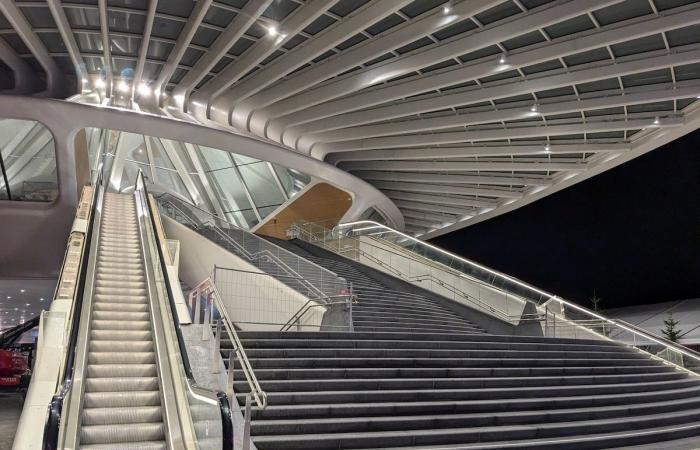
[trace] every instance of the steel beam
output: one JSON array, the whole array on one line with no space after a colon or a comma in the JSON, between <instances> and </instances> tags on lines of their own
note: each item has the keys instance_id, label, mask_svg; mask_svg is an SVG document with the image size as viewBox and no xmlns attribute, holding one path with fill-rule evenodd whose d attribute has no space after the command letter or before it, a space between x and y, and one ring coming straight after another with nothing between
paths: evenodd
<instances>
[{"instance_id":1,"label":"steel beam","mask_svg":"<svg viewBox=\"0 0 700 450\"><path fill-rule=\"evenodd\" d=\"M12 71L14 84L13 89L2 92L6 94L23 94L33 92L36 88L37 80L34 72L29 64L17 54L14 50L4 39L0 38L0 60L8 66Z\"/></svg>"},{"instance_id":2,"label":"steel beam","mask_svg":"<svg viewBox=\"0 0 700 450\"><path fill-rule=\"evenodd\" d=\"M552 136L602 132L632 130L648 128L663 128L679 126L684 123L683 117L672 117L668 118L658 118L608 121L585 122L559 125L527 126L508 128L482 129L452 132L374 138L317 145L312 148L312 154L321 160L328 153L343 151L392 148L459 143L481 141L498 141L506 139L541 138Z\"/></svg>"},{"instance_id":3,"label":"steel beam","mask_svg":"<svg viewBox=\"0 0 700 450\"><path fill-rule=\"evenodd\" d=\"M132 85L131 98L134 99L141 83L149 46L151 39L151 34L157 8L158 0L149 0L149 4L145 20L145 25L140 45L139 54ZM160 95L160 92L153 92L157 100Z\"/></svg>"},{"instance_id":4,"label":"steel beam","mask_svg":"<svg viewBox=\"0 0 700 450\"><path fill-rule=\"evenodd\" d=\"M87 69L74 35L72 31L64 10L62 4L62 0L47 0L47 4L59 32L61 36L75 68L78 86L78 92L82 92L87 75Z\"/></svg>"},{"instance_id":5,"label":"steel beam","mask_svg":"<svg viewBox=\"0 0 700 450\"><path fill-rule=\"evenodd\" d=\"M383 191L389 190L422 193L446 194L459 195L480 196L500 198L519 198L524 195L520 192L502 189L491 189L475 187L456 186L450 185L415 183L387 181L376 181L371 184Z\"/></svg>"},{"instance_id":6,"label":"steel beam","mask_svg":"<svg viewBox=\"0 0 700 450\"><path fill-rule=\"evenodd\" d=\"M380 160L384 161L407 160L431 160L443 158L454 158L525 155L560 154L592 153L605 152L617 152L629 150L631 145L627 143L612 144L602 143L587 143L585 144L550 144L547 151L543 145L512 145L508 146L498 145L486 146L480 145L453 147L430 147L339 152L327 155L326 162L336 165L348 161L367 161Z\"/></svg>"},{"instance_id":7,"label":"steel beam","mask_svg":"<svg viewBox=\"0 0 700 450\"><path fill-rule=\"evenodd\" d=\"M203 20L213 0L198 0L195 5L178 37L177 42L171 51L165 64L161 69L157 79L154 84L154 90L161 93L175 71L196 32Z\"/></svg>"},{"instance_id":8,"label":"steel beam","mask_svg":"<svg viewBox=\"0 0 700 450\"><path fill-rule=\"evenodd\" d=\"M444 185L455 184L473 184L503 186L546 186L551 184L551 178L546 176L530 174L526 176L503 176L487 174L485 175L465 175L455 174L411 172L393 172L374 170L354 171L355 175L364 180L389 181L393 181L413 183L427 183L429 184L440 183Z\"/></svg>"},{"instance_id":9,"label":"steel beam","mask_svg":"<svg viewBox=\"0 0 700 450\"><path fill-rule=\"evenodd\" d=\"M518 162L488 162L476 161L472 162L452 161L376 161L366 162L362 161L345 163L342 167L347 171L362 170L401 171L432 171L453 172L486 171L508 172L515 171L542 172L565 171L583 171L587 168L585 162L578 163L549 161L545 159L541 162L530 162L526 163Z\"/></svg>"}]
</instances>

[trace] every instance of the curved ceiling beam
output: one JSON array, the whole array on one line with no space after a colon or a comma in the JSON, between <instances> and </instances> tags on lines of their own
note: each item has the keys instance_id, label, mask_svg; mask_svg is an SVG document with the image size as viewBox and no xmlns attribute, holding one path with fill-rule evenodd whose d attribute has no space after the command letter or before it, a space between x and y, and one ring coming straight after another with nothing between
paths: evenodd
<instances>
[{"instance_id":1,"label":"curved ceiling beam","mask_svg":"<svg viewBox=\"0 0 700 450\"><path fill-rule=\"evenodd\" d=\"M385 81L479 49L494 45L511 38L602 7L620 2L622 0L576 0L553 6L544 6L532 12L523 13L510 20L492 27L482 29L458 38L442 42L426 49L355 73L349 76L288 98L264 109L261 113L268 119L288 115L380 83ZM281 142L281 130L271 126L267 137ZM494 61L490 71L495 74L499 71ZM405 91L403 96L409 95Z\"/></svg>"},{"instance_id":2,"label":"curved ceiling beam","mask_svg":"<svg viewBox=\"0 0 700 450\"><path fill-rule=\"evenodd\" d=\"M366 182L333 166L270 143L225 131L162 116L128 110L64 101L15 96L5 96L0 104L0 116L36 120L43 123L56 135L69 135L67 140L72 140L78 130L88 127L112 129L162 138L215 148L252 157L261 160L273 162L311 175L352 193L354 197L352 209L357 216L370 207L375 207L397 228L403 228L403 218L397 207L380 191ZM66 143L57 143L57 149L65 147Z\"/></svg>"},{"instance_id":3,"label":"curved ceiling beam","mask_svg":"<svg viewBox=\"0 0 700 450\"><path fill-rule=\"evenodd\" d=\"M302 6L296 9L278 28L277 32L257 41L238 59L229 64L195 93L191 95L192 112L202 119L212 119L223 125L229 125L229 112L225 105L217 106L216 98L287 41L300 32L335 4L339 0L310 0Z\"/></svg>"},{"instance_id":4,"label":"curved ceiling beam","mask_svg":"<svg viewBox=\"0 0 700 450\"><path fill-rule=\"evenodd\" d=\"M239 40L246 30L252 26L270 4L273 0L250 0L229 24L210 47L197 61L193 67L174 88L172 93L176 103L180 103L186 112L190 93L196 86L216 65L228 52L232 45Z\"/></svg>"},{"instance_id":5,"label":"curved ceiling beam","mask_svg":"<svg viewBox=\"0 0 700 450\"><path fill-rule=\"evenodd\" d=\"M202 22L213 0L198 0L195 4L190 16L179 35L176 43L169 55L166 64L162 67L158 76L153 86L155 92L162 92L175 71L197 30L199 26Z\"/></svg>"},{"instance_id":6,"label":"curved ceiling beam","mask_svg":"<svg viewBox=\"0 0 700 450\"><path fill-rule=\"evenodd\" d=\"M145 25L143 33L141 37L141 43L133 81L131 88L131 96L132 100L135 98L141 83L149 46L151 39L151 34L152 30L158 3L158 0L150 0L145 20Z\"/></svg>"},{"instance_id":7,"label":"curved ceiling beam","mask_svg":"<svg viewBox=\"0 0 700 450\"><path fill-rule=\"evenodd\" d=\"M399 191L384 190L383 193L392 199L399 200L420 202L461 207L488 208L496 207L499 203L496 201L483 199L471 198L460 196L433 195Z\"/></svg>"},{"instance_id":8,"label":"curved ceiling beam","mask_svg":"<svg viewBox=\"0 0 700 450\"><path fill-rule=\"evenodd\" d=\"M409 147L479 141L498 141L506 139L535 138L574 134L614 131L635 130L647 128L661 128L679 126L684 123L684 117L677 117L607 121L596 121L556 125L532 126L525 126L509 128L486 129L439 133L373 138L335 143L315 146L311 151L314 156L321 159L328 153L353 150L382 149L400 147Z\"/></svg>"},{"instance_id":9,"label":"curved ceiling beam","mask_svg":"<svg viewBox=\"0 0 700 450\"><path fill-rule=\"evenodd\" d=\"M586 169L586 162L557 162L553 160L544 159L540 162L493 162L471 161L466 162L460 161L388 161L366 162L349 162L342 165L345 170L373 170L396 171L419 171L454 172L483 171L509 172L514 171L543 172L570 171L582 171Z\"/></svg>"},{"instance_id":10,"label":"curved ceiling beam","mask_svg":"<svg viewBox=\"0 0 700 450\"><path fill-rule=\"evenodd\" d=\"M442 5L397 28L371 38L327 60L322 64L290 77L256 94L261 89L248 93L245 86L235 86L236 93L227 94L227 102L234 98L243 99L242 95L251 96L243 104L237 105L232 114L231 124L242 129L247 129L249 120L252 126L259 128L264 125L264 121L250 120L250 115L255 110L298 93L314 85L416 40L416 36L425 36L429 35L499 4L502 0L471 0L455 4L448 15L444 15ZM375 2L344 19L342 23L323 35L324 45L328 34L332 36L333 46L325 46L329 49L372 24L404 6L409 1L395 1L387 8L388 1ZM319 47L320 42L313 40L303 45ZM314 57L323 53L316 50ZM294 69L283 72L289 73Z\"/></svg>"},{"instance_id":11,"label":"curved ceiling beam","mask_svg":"<svg viewBox=\"0 0 700 450\"><path fill-rule=\"evenodd\" d=\"M14 50L4 39L0 38L0 60L8 66L13 72L14 85L12 89L3 91L3 94L22 94L34 92L37 88L38 81L33 70L26 61L19 56Z\"/></svg>"},{"instance_id":12,"label":"curved ceiling beam","mask_svg":"<svg viewBox=\"0 0 700 450\"><path fill-rule=\"evenodd\" d=\"M31 26L15 2L4 0L0 2L0 10L24 43L45 71L46 77L46 91L49 96L57 96L65 87L63 84L63 76L60 70L43 43L33 31Z\"/></svg>"},{"instance_id":13,"label":"curved ceiling beam","mask_svg":"<svg viewBox=\"0 0 700 450\"><path fill-rule=\"evenodd\" d=\"M468 175L437 173L397 172L374 170L372 169L368 171L354 171L355 174L363 179L373 181L395 181L415 183L442 183L443 185L456 184L476 184L500 186L546 186L551 183L551 179L547 176L530 174L517 176L479 175Z\"/></svg>"},{"instance_id":14,"label":"curved ceiling beam","mask_svg":"<svg viewBox=\"0 0 700 450\"><path fill-rule=\"evenodd\" d=\"M682 27L700 23L700 7L668 15L632 20L631 24L606 27L584 36L554 40L541 47L509 55L506 66L500 65L490 58L468 65L402 83L394 83L386 87L309 108L291 116L278 118L271 121L269 127L271 139L283 133L285 144L294 146L302 133L328 130L327 125L333 126L338 118L330 118L344 113L343 119L349 119L348 125L366 123L361 120L354 122L357 117L366 113L360 112L351 115L346 113L405 98L409 96L474 80L503 71L527 66L578 53L603 47L610 44L647 36L670 30L676 27ZM422 104L421 99L394 105L375 108L372 112L390 114L382 118L398 117L389 112L392 107L400 111L399 115L408 115L427 111L420 107L418 111L407 106ZM510 92L522 92L521 85L526 82L535 83L542 78L532 78L522 83L510 83L506 85ZM457 105L468 104L460 100L453 102L447 101L464 93L439 96L442 102ZM648 70L642 60L638 62L636 72ZM593 73L588 73L589 80L602 79ZM318 122L305 127L294 126L313 121ZM583 79L581 71L574 70L570 72L580 75L576 79ZM611 64L607 70L617 75ZM441 102L433 97L424 101L430 101ZM552 87L544 86L540 90L550 89ZM441 109L449 106L434 108ZM559 75L565 77L567 73Z\"/></svg>"},{"instance_id":15,"label":"curved ceiling beam","mask_svg":"<svg viewBox=\"0 0 700 450\"><path fill-rule=\"evenodd\" d=\"M473 208L463 208L452 206L437 204L433 202L420 202L397 199L394 203L401 209L409 209L421 211L453 214L460 216L467 214L473 214Z\"/></svg>"},{"instance_id":16,"label":"curved ceiling beam","mask_svg":"<svg viewBox=\"0 0 700 450\"><path fill-rule=\"evenodd\" d=\"M503 198L520 198L524 195L520 192L502 189L491 189L474 187L456 186L447 186L439 184L420 184L403 182L383 181L378 181L371 184L385 192L388 190L393 191L399 191L421 193L460 195Z\"/></svg>"},{"instance_id":17,"label":"curved ceiling beam","mask_svg":"<svg viewBox=\"0 0 700 450\"><path fill-rule=\"evenodd\" d=\"M82 92L84 82L87 78L87 69L74 35L72 31L64 10L61 0L47 0L47 4L59 32L65 45L75 69L77 81L78 92Z\"/></svg>"},{"instance_id":18,"label":"curved ceiling beam","mask_svg":"<svg viewBox=\"0 0 700 450\"><path fill-rule=\"evenodd\" d=\"M649 90L646 86L641 92L610 95L587 99L543 104L538 105L538 112L532 112L532 102L522 107L477 112L432 118L409 120L399 122L347 128L308 136L310 140L317 142L335 142L356 139L424 132L464 126L528 119L538 117L642 104L696 97L700 95L700 83L676 89L672 88Z\"/></svg>"},{"instance_id":19,"label":"curved ceiling beam","mask_svg":"<svg viewBox=\"0 0 700 450\"><path fill-rule=\"evenodd\" d=\"M332 153L326 158L326 162L336 165L342 162L351 161L370 161L381 160L385 161L402 160L431 160L443 158L455 158L501 156L537 155L548 154L563 154L613 152L625 151L630 149L630 144L623 143L617 144L594 143L576 144L560 144L552 143L546 151L542 145L504 145L448 147L431 147L356 151Z\"/></svg>"},{"instance_id":20,"label":"curved ceiling beam","mask_svg":"<svg viewBox=\"0 0 700 450\"><path fill-rule=\"evenodd\" d=\"M111 97L114 89L113 82L113 75L111 51L111 40L109 34L109 22L107 10L106 0L98 0L98 10L101 34L103 54L103 68L107 81L106 80L105 95L107 98Z\"/></svg>"}]
</instances>

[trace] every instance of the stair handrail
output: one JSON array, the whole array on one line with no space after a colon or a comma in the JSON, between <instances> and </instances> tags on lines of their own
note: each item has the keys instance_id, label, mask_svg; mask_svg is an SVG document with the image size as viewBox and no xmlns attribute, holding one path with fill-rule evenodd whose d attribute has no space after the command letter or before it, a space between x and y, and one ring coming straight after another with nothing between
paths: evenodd
<instances>
[{"instance_id":1,"label":"stair handrail","mask_svg":"<svg viewBox=\"0 0 700 450\"><path fill-rule=\"evenodd\" d=\"M171 281L168 272L164 249L167 244L162 239L158 232L159 229L155 212L158 208L149 200L153 198L149 195L142 171L138 171L136 183L136 192L140 188L142 192L141 200L144 204L144 210L148 215L148 219L151 225L157 251L158 264L163 278L162 282L165 286L168 309L162 313L168 315L176 336L176 344L184 373L187 387L193 395L208 398L218 403L222 426L222 450L233 450L234 443L233 438L233 431L232 412L227 395L222 391L217 391L199 386L194 377L189 360L184 337L181 329L181 325L174 300Z\"/></svg>"},{"instance_id":2,"label":"stair handrail","mask_svg":"<svg viewBox=\"0 0 700 450\"><path fill-rule=\"evenodd\" d=\"M471 282L475 282L515 297L532 304L537 308L544 309L549 314L556 314L549 308L550 304L556 305L560 309L568 308L587 315L603 324L621 329L632 334L635 340L633 345L619 339L614 339L592 327L584 327L587 331L592 332L609 340L615 340L626 345L631 345L644 351L653 357L658 357L656 353L644 349L644 344L635 344L638 337L674 351L695 361L700 365L700 353L695 352L680 344L667 340L645 330L618 320L609 318L599 313L538 288L523 281L457 255L375 221L364 220L338 224L333 230L328 230L318 224L307 223L293 225L293 231L299 233L307 233L307 237L314 240L323 242L370 235L370 233L358 234L362 232L371 231L371 238L391 244L395 247L400 247L395 243L379 236L389 233L398 236L403 240L412 244L422 246L440 254L449 260L452 259L486 272L492 276L508 282L537 294L542 300L538 301L517 293L509 292L501 286L496 286L477 279L470 275L420 254L400 245L402 251L408 253L416 260L427 260L434 266L443 266L445 271L452 274L460 274ZM304 225L313 226L321 229L321 237L303 228ZM669 363L688 369L671 361L659 358ZM575 326L582 326L566 319L559 319L570 322Z\"/></svg>"},{"instance_id":3,"label":"stair handrail","mask_svg":"<svg viewBox=\"0 0 700 450\"><path fill-rule=\"evenodd\" d=\"M248 358L242 343L231 320L215 282L213 281L211 277L207 277L194 288L192 290L190 295L197 293L209 299L216 308L219 313L223 324L234 346L232 351L234 352L248 384L253 398L260 409L265 409L267 406L267 395L260 385L254 370ZM232 366L228 370L233 371Z\"/></svg>"},{"instance_id":4,"label":"stair handrail","mask_svg":"<svg viewBox=\"0 0 700 450\"><path fill-rule=\"evenodd\" d=\"M188 208L192 208L210 217L207 222L198 221L193 218L172 200L177 198L165 192L157 197L159 204L165 206L170 206L187 220L197 231L203 226L208 226L212 229L227 242L238 249L248 260L253 261L263 258L267 258L289 275L299 280L308 290L316 295L317 299L322 301L328 294L318 287L312 281L298 273L285 262L272 252L266 249L255 253L251 252L223 229L217 225L216 221L220 221L234 229L277 249L281 252L303 262L328 275L331 279L335 278L340 285L343 279L333 272L313 262L300 257L273 243L262 238L194 205L186 203ZM181 200L177 199L180 203L185 203ZM168 214L167 208L163 212Z\"/></svg>"},{"instance_id":5,"label":"stair handrail","mask_svg":"<svg viewBox=\"0 0 700 450\"><path fill-rule=\"evenodd\" d=\"M399 269L388 264L370 253L363 250L358 245L345 251L339 248L335 252L343 256L347 253L354 253L365 258L392 273L397 277L411 283L420 282L426 280L439 285L470 303L474 304L477 308L490 314L505 322L518 324L523 318L522 315L510 315L507 311L503 311L460 289L456 286L441 279L430 273L425 273L417 275L411 275L405 273ZM327 229L320 225L307 222L303 224L295 223L290 228L291 232L300 235L305 235L307 239L312 239L308 242L318 241L317 236L307 229L310 226L315 226L323 229L321 231L324 238L332 231ZM343 238L356 240L358 238L352 236ZM400 253L393 252L401 257ZM322 247L328 249L327 245ZM477 280L473 281L482 284Z\"/></svg>"}]
</instances>

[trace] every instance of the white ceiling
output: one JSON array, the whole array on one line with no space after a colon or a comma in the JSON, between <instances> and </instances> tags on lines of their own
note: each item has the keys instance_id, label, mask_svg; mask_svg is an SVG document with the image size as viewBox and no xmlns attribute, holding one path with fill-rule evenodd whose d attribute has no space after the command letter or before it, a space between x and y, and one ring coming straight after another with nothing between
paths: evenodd
<instances>
[{"instance_id":1,"label":"white ceiling","mask_svg":"<svg viewBox=\"0 0 700 450\"><path fill-rule=\"evenodd\" d=\"M81 0L77 2L50 0L0 2L0 58L7 91L22 93L45 91L54 97L79 92L78 87L133 97L140 103L153 102L155 92L167 113L204 123L237 129L329 162L377 186L403 211L407 231L429 237L507 212L622 163L700 126L697 98L700 94L700 1L681 0L306 0ZM66 83L77 74L78 83Z\"/></svg>"}]
</instances>

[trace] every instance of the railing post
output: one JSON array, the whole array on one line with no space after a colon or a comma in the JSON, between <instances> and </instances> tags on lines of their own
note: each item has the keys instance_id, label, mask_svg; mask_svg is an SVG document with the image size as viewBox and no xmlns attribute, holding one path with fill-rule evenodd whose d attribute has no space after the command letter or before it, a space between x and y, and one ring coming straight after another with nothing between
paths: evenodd
<instances>
[{"instance_id":1,"label":"railing post","mask_svg":"<svg viewBox=\"0 0 700 450\"><path fill-rule=\"evenodd\" d=\"M251 407L252 399L250 393L246 395L245 411L244 409L245 417L244 425L243 442L243 450L250 450L250 434L251 412Z\"/></svg>"},{"instance_id":2,"label":"railing post","mask_svg":"<svg viewBox=\"0 0 700 450\"><path fill-rule=\"evenodd\" d=\"M212 366L211 369L211 373L216 374L220 373L220 366L219 362L220 356L220 348L222 328L221 318L216 320L215 335L211 362Z\"/></svg>"},{"instance_id":3,"label":"railing post","mask_svg":"<svg viewBox=\"0 0 700 450\"><path fill-rule=\"evenodd\" d=\"M202 330L202 340L206 341L209 340L209 336L211 333L211 302L210 297L211 296L207 295L204 300L204 317L202 322L204 326Z\"/></svg>"},{"instance_id":4,"label":"railing post","mask_svg":"<svg viewBox=\"0 0 700 450\"><path fill-rule=\"evenodd\" d=\"M201 312L201 291L197 289L196 293L194 311L194 323L196 324L200 324Z\"/></svg>"},{"instance_id":5,"label":"railing post","mask_svg":"<svg viewBox=\"0 0 700 450\"><path fill-rule=\"evenodd\" d=\"M234 391L233 387L234 383L235 357L235 350L232 349L228 356L228 370L226 388L226 395L232 402L234 398Z\"/></svg>"}]
</instances>

